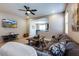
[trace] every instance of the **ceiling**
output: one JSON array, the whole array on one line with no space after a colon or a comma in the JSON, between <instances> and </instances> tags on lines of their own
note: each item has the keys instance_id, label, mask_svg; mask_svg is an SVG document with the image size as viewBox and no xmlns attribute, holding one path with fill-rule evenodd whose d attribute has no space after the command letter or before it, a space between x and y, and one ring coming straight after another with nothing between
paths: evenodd
<instances>
[{"instance_id":1,"label":"ceiling","mask_svg":"<svg viewBox=\"0 0 79 59\"><path fill-rule=\"evenodd\" d=\"M61 3L0 3L0 12L6 13L18 16L23 18L27 16L27 14L26 16L24 11L20 11L17 9L25 9L23 6L25 5L30 7L31 9L35 9L39 10L34 13L37 15L28 15L31 17L38 17L48 15L55 13L59 13L64 11L65 9L65 5L67 4Z\"/></svg>"}]
</instances>

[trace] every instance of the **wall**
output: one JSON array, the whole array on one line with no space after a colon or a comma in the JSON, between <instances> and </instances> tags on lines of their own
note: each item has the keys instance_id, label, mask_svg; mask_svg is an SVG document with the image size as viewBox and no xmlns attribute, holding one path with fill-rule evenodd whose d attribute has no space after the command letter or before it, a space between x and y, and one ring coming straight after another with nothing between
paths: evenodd
<instances>
[{"instance_id":1,"label":"wall","mask_svg":"<svg viewBox=\"0 0 79 59\"><path fill-rule=\"evenodd\" d=\"M2 13L0 13L0 36L9 34L9 32L19 33L18 34L20 35L17 37L21 38L24 33L26 33L26 28L27 30L26 25L26 20L23 19L13 15ZM2 19L15 19L17 22L17 28L3 28L1 24Z\"/></svg>"},{"instance_id":2,"label":"wall","mask_svg":"<svg viewBox=\"0 0 79 59\"><path fill-rule=\"evenodd\" d=\"M64 32L64 14L55 14L50 16L49 17L49 26L50 24L49 29L50 33L60 33Z\"/></svg>"},{"instance_id":3,"label":"wall","mask_svg":"<svg viewBox=\"0 0 79 59\"><path fill-rule=\"evenodd\" d=\"M72 31L72 27L70 26L72 26L73 18L72 19L74 11L75 10L77 9L77 4L69 4L67 11L68 9L68 17L69 15L68 20L68 34L75 42L79 43L79 32Z\"/></svg>"},{"instance_id":4,"label":"wall","mask_svg":"<svg viewBox=\"0 0 79 59\"><path fill-rule=\"evenodd\" d=\"M60 13L61 14L54 14L47 17L49 24L49 28L48 32L40 32L38 33L45 36L47 40L51 40L49 39L53 36L52 35L59 33L63 33L64 31L64 14Z\"/></svg>"}]
</instances>

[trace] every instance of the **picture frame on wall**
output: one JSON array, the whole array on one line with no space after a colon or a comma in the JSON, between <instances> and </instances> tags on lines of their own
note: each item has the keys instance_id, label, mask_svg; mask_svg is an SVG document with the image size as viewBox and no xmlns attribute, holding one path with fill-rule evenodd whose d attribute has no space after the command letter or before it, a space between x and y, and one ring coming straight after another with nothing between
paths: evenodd
<instances>
[{"instance_id":1,"label":"picture frame on wall","mask_svg":"<svg viewBox=\"0 0 79 59\"><path fill-rule=\"evenodd\" d=\"M73 16L73 21L72 24L73 22L72 27L72 31L76 31L75 32L79 31L79 4L77 4L77 9L74 11Z\"/></svg>"},{"instance_id":2,"label":"picture frame on wall","mask_svg":"<svg viewBox=\"0 0 79 59\"><path fill-rule=\"evenodd\" d=\"M17 28L17 24L16 20L10 19L2 19L2 27L7 28Z\"/></svg>"}]
</instances>

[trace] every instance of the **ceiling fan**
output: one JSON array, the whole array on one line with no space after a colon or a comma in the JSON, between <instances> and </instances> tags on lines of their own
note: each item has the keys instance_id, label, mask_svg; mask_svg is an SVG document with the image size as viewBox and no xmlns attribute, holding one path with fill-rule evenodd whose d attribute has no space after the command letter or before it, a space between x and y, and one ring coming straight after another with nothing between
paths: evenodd
<instances>
[{"instance_id":1,"label":"ceiling fan","mask_svg":"<svg viewBox=\"0 0 79 59\"><path fill-rule=\"evenodd\" d=\"M29 15L30 14L35 15L35 13L34 12L38 10L34 9L29 9L31 8L24 5L25 10L23 9L19 9L17 10L24 11L25 11L25 15Z\"/></svg>"}]
</instances>

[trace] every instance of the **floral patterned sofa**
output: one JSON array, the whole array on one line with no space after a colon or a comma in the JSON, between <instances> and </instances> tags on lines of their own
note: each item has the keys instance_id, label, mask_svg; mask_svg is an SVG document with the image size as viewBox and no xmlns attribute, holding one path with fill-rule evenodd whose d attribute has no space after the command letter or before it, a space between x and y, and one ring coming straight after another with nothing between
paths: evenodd
<instances>
[{"instance_id":1,"label":"floral patterned sofa","mask_svg":"<svg viewBox=\"0 0 79 59\"><path fill-rule=\"evenodd\" d=\"M56 38L54 44L53 43L50 46L53 46L53 48L56 48L51 51L49 50L49 48L47 50L41 51L40 50L37 50L37 54L38 54L38 56L79 56L79 45L75 42L67 35L66 34L57 34L58 36L57 37L52 37L52 38ZM60 44L61 42L65 42L64 46ZM63 51L63 55L62 52L58 52L62 50ZM55 47L55 44L57 47ZM63 46L62 48L60 46ZM59 54L56 54L56 53L59 53ZM65 49L64 51L63 49ZM57 52L56 49L57 49ZM57 39L57 41L56 40ZM54 40L53 40L54 41ZM50 43L51 43L51 42ZM48 45L48 44L47 44ZM58 46L59 45L59 46ZM58 47L59 47L59 48ZM60 49L59 49L60 48ZM53 53L53 54L52 54Z\"/></svg>"}]
</instances>

